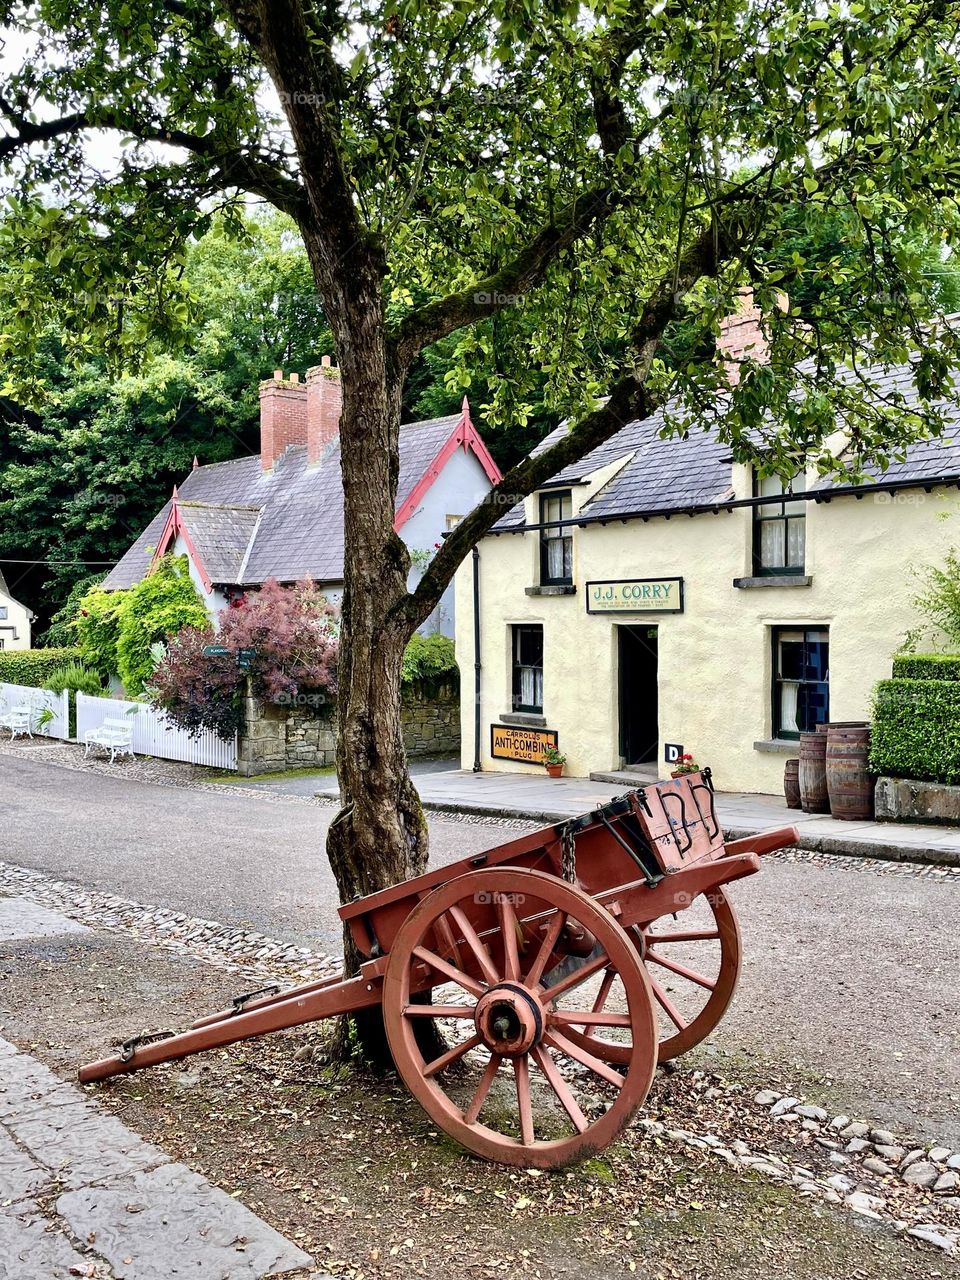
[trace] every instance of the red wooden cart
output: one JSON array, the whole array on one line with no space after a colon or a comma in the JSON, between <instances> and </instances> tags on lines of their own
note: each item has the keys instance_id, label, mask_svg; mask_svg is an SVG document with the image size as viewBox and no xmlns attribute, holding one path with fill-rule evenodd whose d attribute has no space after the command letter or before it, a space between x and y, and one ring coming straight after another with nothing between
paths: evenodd
<instances>
[{"instance_id":1,"label":"red wooden cart","mask_svg":"<svg viewBox=\"0 0 960 1280\"><path fill-rule=\"evenodd\" d=\"M715 812L709 771L635 790L582 817L549 827L339 908L366 960L357 976L241 996L227 1009L200 1019L187 1032L141 1035L125 1043L117 1055L80 1068L81 1081L95 1081L255 1036L380 1004L397 1071L415 1098L438 1126L470 1151L490 1159L527 1167L558 1168L604 1148L626 1127L647 1095L657 1062L682 1054L713 1031L731 1000L742 955L737 918L722 886L760 870L759 855L797 842L791 826L725 845ZM436 1053L436 1038L417 1034L431 1019L449 1048Z\"/></svg>"}]
</instances>

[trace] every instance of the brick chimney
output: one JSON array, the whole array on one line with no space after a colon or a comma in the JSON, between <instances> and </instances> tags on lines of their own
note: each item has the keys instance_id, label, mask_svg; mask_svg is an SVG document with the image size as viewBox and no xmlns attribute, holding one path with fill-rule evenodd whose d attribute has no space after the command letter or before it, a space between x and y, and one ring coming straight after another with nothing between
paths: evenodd
<instances>
[{"instance_id":1,"label":"brick chimney","mask_svg":"<svg viewBox=\"0 0 960 1280\"><path fill-rule=\"evenodd\" d=\"M761 312L754 302L752 288L746 287L737 291L736 311L721 322L721 331L716 343L717 352L722 356L728 382L733 387L739 382L740 366L738 362L747 357L760 363L766 363L768 356L768 344L760 326ZM786 295L780 294L777 300L781 310L786 312L788 305Z\"/></svg>"},{"instance_id":2,"label":"brick chimney","mask_svg":"<svg viewBox=\"0 0 960 1280\"><path fill-rule=\"evenodd\" d=\"M307 465L318 463L328 447L337 438L342 408L342 388L339 368L333 367L329 356L322 356L320 365L309 369L306 374L307 406Z\"/></svg>"},{"instance_id":3,"label":"brick chimney","mask_svg":"<svg viewBox=\"0 0 960 1280\"><path fill-rule=\"evenodd\" d=\"M261 463L263 472L270 472L287 447L291 445L305 445L307 441L307 386L299 382L299 374L291 373L288 381L284 381L283 372L277 369L272 378L260 383Z\"/></svg>"}]
</instances>

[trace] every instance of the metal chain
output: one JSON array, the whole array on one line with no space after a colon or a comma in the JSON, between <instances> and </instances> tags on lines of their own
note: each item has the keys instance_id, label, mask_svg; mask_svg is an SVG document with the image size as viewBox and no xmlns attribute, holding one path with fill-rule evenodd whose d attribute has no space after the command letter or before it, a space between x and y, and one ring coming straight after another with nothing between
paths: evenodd
<instances>
[{"instance_id":1,"label":"metal chain","mask_svg":"<svg viewBox=\"0 0 960 1280\"><path fill-rule=\"evenodd\" d=\"M576 842L572 824L564 824L561 833L561 876L566 881L572 883L576 881Z\"/></svg>"}]
</instances>

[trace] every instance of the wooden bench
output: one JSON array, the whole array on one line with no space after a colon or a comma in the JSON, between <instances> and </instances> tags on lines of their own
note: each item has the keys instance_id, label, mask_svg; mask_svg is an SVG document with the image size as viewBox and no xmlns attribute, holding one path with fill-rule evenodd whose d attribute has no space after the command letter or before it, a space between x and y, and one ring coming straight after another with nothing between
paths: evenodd
<instances>
[{"instance_id":1,"label":"wooden bench","mask_svg":"<svg viewBox=\"0 0 960 1280\"><path fill-rule=\"evenodd\" d=\"M132 725L127 719L116 717L106 717L99 727L89 730L84 734L84 759L94 746L110 752L110 762L113 763L117 755L134 755L132 748Z\"/></svg>"}]
</instances>

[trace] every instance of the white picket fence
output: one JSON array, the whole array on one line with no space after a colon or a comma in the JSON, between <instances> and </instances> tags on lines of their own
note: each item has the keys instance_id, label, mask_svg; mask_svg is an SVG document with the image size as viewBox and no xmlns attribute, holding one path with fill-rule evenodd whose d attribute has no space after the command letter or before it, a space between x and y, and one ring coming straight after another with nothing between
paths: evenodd
<instances>
[{"instance_id":1,"label":"white picket fence","mask_svg":"<svg viewBox=\"0 0 960 1280\"><path fill-rule=\"evenodd\" d=\"M192 737L183 730L168 723L164 714L147 704L93 696L78 693L76 697L77 719L77 740L83 742L86 731L99 728L106 718L129 718L132 728L132 750L136 754L207 765L227 769L236 769L237 753L236 739L225 741L212 731L206 731L199 737Z\"/></svg>"},{"instance_id":2,"label":"white picket fence","mask_svg":"<svg viewBox=\"0 0 960 1280\"><path fill-rule=\"evenodd\" d=\"M65 739L69 739L69 694L65 691L57 694L45 689L8 683L0 681L0 714L21 706L30 706L34 711L34 733L39 735ZM41 712L44 708L49 708L53 713L53 718L41 727L36 724Z\"/></svg>"}]
</instances>

